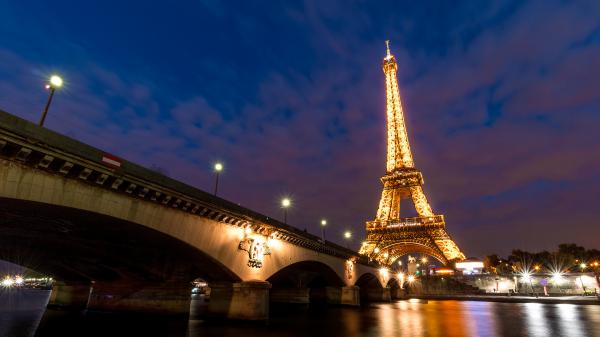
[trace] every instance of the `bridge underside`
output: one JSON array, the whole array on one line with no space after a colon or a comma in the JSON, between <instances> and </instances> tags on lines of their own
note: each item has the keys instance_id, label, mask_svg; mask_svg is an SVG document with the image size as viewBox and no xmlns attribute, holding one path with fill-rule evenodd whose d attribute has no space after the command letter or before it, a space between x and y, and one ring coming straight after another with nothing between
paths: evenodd
<instances>
[{"instance_id":1,"label":"bridge underside","mask_svg":"<svg viewBox=\"0 0 600 337\"><path fill-rule=\"evenodd\" d=\"M200 251L174 238L143 226L107 216L76 209L28 201L0 198L0 259L20 265L69 283L111 282L123 280L134 283L163 282L174 280L187 283L198 277L211 281L239 281L239 278L218 262Z\"/></svg>"}]
</instances>

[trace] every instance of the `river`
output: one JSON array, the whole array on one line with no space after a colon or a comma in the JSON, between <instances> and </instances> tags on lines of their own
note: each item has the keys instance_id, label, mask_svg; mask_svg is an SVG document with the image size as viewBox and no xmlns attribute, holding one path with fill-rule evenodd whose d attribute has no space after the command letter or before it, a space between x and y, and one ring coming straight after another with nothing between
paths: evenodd
<instances>
[{"instance_id":1,"label":"river","mask_svg":"<svg viewBox=\"0 0 600 337\"><path fill-rule=\"evenodd\" d=\"M0 297L0 336L13 337L49 336L74 337L91 336L114 337L185 337L215 336L224 337L236 336L253 337L294 337L298 336L325 337L345 336L349 337L450 336L600 336L600 305L477 302L473 301L436 301L410 300L391 303L374 304L359 308L333 307L271 307L271 318L268 323L257 324L221 321L205 321L194 316L189 320L150 316L127 315L107 313L82 313L57 310L44 310L43 305L50 293L46 291L34 291L16 295L3 293Z\"/></svg>"}]
</instances>

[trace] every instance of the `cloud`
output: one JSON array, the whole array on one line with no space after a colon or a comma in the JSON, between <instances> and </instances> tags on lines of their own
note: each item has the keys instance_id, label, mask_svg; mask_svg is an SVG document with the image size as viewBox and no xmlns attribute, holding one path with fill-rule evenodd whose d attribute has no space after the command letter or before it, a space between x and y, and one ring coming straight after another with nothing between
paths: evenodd
<instances>
[{"instance_id":1,"label":"cloud","mask_svg":"<svg viewBox=\"0 0 600 337\"><path fill-rule=\"evenodd\" d=\"M408 4L373 6L365 3L309 2L272 5L258 13L242 5L233 13L211 2L205 18L194 21L225 27L222 31L204 36L208 42L179 46L176 41L198 41L197 32L173 31L166 25L161 36L174 36L167 54L159 50L147 59L130 59L147 48L120 55L122 64L111 64L78 46L74 63L87 65L81 69L70 69L66 89L57 95L48 119L48 127L148 167L159 166L175 178L210 191L213 180L210 164L219 159L226 164L219 188L223 197L274 217L279 217L278 199L288 193L295 199L289 218L292 224L318 234L318 220L324 216L331 221L330 238L340 241L346 227L362 234L364 221L374 218L381 187L379 179L385 172L385 96L380 62L384 52L383 40L390 37L398 61L401 91L415 162L425 175L427 194L437 212L447 215L448 227L469 256L496 251L503 254L515 246L549 248L567 238L591 246L595 245L584 232L595 222L591 203L600 187L599 133L594 130L599 121L600 51L596 13L599 5L542 1L519 4L500 2L429 8ZM44 68L32 55L0 48L0 108L36 122L46 97L42 91ZM564 223L577 228L570 234ZM198 60L183 65L178 60ZM122 42L114 31L111 37Z\"/></svg>"}]
</instances>

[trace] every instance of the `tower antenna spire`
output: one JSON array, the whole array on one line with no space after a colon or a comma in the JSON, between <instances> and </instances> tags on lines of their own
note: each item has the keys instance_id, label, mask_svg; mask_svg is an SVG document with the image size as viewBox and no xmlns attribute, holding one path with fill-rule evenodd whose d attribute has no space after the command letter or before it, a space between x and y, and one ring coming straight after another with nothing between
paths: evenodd
<instances>
[{"instance_id":1,"label":"tower antenna spire","mask_svg":"<svg viewBox=\"0 0 600 337\"><path fill-rule=\"evenodd\" d=\"M387 58L390 58L391 57L390 46L390 40L386 40L385 42L386 44L387 54Z\"/></svg>"}]
</instances>

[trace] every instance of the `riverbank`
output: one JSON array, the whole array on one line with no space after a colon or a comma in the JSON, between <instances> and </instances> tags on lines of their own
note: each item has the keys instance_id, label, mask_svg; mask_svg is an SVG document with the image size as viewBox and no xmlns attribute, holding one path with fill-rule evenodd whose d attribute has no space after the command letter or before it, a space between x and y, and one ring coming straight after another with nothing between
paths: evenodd
<instances>
[{"instance_id":1,"label":"riverbank","mask_svg":"<svg viewBox=\"0 0 600 337\"><path fill-rule=\"evenodd\" d=\"M408 297L410 299L435 300L447 300L470 301L504 302L505 303L533 303L556 304L569 304L592 305L600 305L600 300L595 296L569 296L551 297L541 296L537 297L531 296L524 296L514 295L510 296L492 295L416 295Z\"/></svg>"}]
</instances>

